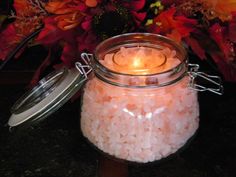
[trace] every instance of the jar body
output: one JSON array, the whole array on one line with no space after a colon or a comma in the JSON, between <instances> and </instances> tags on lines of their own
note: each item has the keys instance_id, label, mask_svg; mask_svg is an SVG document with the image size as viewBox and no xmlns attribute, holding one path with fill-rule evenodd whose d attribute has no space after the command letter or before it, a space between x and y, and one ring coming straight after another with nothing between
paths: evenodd
<instances>
[{"instance_id":1,"label":"jar body","mask_svg":"<svg viewBox=\"0 0 236 177\"><path fill-rule=\"evenodd\" d=\"M158 88L128 88L112 85L101 80L95 76L87 82L84 89L81 114L81 129L83 134L91 143L104 152L117 158L135 162L139 162L144 163L162 159L175 152L183 146L189 138L193 136L197 129L199 124L199 109L197 95L197 91L193 90L188 87L190 77L186 76L177 82L173 84Z\"/></svg>"}]
</instances>

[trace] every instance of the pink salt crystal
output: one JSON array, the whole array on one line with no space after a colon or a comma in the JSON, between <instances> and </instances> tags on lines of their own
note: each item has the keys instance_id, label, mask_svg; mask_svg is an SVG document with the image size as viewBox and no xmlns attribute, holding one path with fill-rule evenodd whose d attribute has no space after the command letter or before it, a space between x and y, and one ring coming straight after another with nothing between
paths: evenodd
<instances>
[{"instance_id":1,"label":"pink salt crystal","mask_svg":"<svg viewBox=\"0 0 236 177\"><path fill-rule=\"evenodd\" d=\"M170 56L168 57L172 58L176 56L176 51L174 50L172 50Z\"/></svg>"},{"instance_id":2,"label":"pink salt crystal","mask_svg":"<svg viewBox=\"0 0 236 177\"><path fill-rule=\"evenodd\" d=\"M125 48L126 47L121 47L120 50L121 55L125 57L125 56L129 55L128 51L130 51Z\"/></svg>"},{"instance_id":3,"label":"pink salt crystal","mask_svg":"<svg viewBox=\"0 0 236 177\"><path fill-rule=\"evenodd\" d=\"M112 53L110 54L106 54L104 58L104 60L100 60L100 62L103 61L104 62L106 66L111 66L112 65L112 61L114 54Z\"/></svg>"},{"instance_id":4,"label":"pink salt crystal","mask_svg":"<svg viewBox=\"0 0 236 177\"><path fill-rule=\"evenodd\" d=\"M134 78L130 78L129 81L129 85L131 86L140 85L140 81L141 82L139 78L135 77Z\"/></svg>"},{"instance_id":5,"label":"pink salt crystal","mask_svg":"<svg viewBox=\"0 0 236 177\"><path fill-rule=\"evenodd\" d=\"M172 52L168 47L167 47L161 50L161 52L168 58L173 57L171 56Z\"/></svg>"},{"instance_id":6,"label":"pink salt crystal","mask_svg":"<svg viewBox=\"0 0 236 177\"><path fill-rule=\"evenodd\" d=\"M122 159L127 159L129 154L129 153L125 148L121 148L120 153L121 160Z\"/></svg>"},{"instance_id":7,"label":"pink salt crystal","mask_svg":"<svg viewBox=\"0 0 236 177\"><path fill-rule=\"evenodd\" d=\"M159 152L162 157L166 157L167 156L171 153L171 149L170 145L166 144L165 143L165 147L164 145L160 150L160 152Z\"/></svg>"}]
</instances>

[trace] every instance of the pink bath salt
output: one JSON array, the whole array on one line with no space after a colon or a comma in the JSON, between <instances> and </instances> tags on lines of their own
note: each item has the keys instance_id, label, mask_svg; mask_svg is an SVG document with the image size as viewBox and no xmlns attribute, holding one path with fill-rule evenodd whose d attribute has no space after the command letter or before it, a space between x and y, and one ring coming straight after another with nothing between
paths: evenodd
<instances>
[{"instance_id":1,"label":"pink bath salt","mask_svg":"<svg viewBox=\"0 0 236 177\"><path fill-rule=\"evenodd\" d=\"M125 148L122 146L120 150L120 155L121 159L127 159L129 155L129 151Z\"/></svg>"},{"instance_id":2,"label":"pink bath salt","mask_svg":"<svg viewBox=\"0 0 236 177\"><path fill-rule=\"evenodd\" d=\"M140 155L139 153L139 155L141 158L143 162L145 162L154 161L155 159L155 155L153 151L149 149L143 149Z\"/></svg>"},{"instance_id":3,"label":"pink bath salt","mask_svg":"<svg viewBox=\"0 0 236 177\"><path fill-rule=\"evenodd\" d=\"M159 149L159 154L163 157L165 157L174 152L176 152L176 150L170 148L172 147L168 144L166 144Z\"/></svg>"},{"instance_id":4,"label":"pink bath salt","mask_svg":"<svg viewBox=\"0 0 236 177\"><path fill-rule=\"evenodd\" d=\"M88 81L85 86L81 111L81 129L84 136L93 144L101 150L117 158L131 161L144 163L162 159L175 152L183 146L184 146L188 139L194 135L198 127L199 121L199 110L197 96L197 92L188 88L189 79L188 76L173 84L158 88L128 88L115 86L104 82L95 77ZM152 55L165 55L166 59L165 63L157 68L156 72L165 71L174 68L182 62L176 57L176 51L167 48L157 51L150 48L143 50L136 48L133 49L121 48L119 55L125 59L120 61L123 66L127 63L125 56L132 55L137 51L139 56L146 56L146 60L144 65L149 64ZM137 85L141 83L148 85L158 82L165 81L166 77L158 77L157 81L155 77L148 78L148 75L142 78L134 76L130 81L130 85ZM111 53L104 56L106 57L100 62L109 69L116 71L117 67L114 63L114 57L115 53ZM136 63L131 63L138 67L141 61L138 59Z\"/></svg>"},{"instance_id":5,"label":"pink bath salt","mask_svg":"<svg viewBox=\"0 0 236 177\"><path fill-rule=\"evenodd\" d=\"M171 48L166 47L160 51L168 58L172 58L176 56L176 51L174 50L169 49Z\"/></svg>"}]
</instances>

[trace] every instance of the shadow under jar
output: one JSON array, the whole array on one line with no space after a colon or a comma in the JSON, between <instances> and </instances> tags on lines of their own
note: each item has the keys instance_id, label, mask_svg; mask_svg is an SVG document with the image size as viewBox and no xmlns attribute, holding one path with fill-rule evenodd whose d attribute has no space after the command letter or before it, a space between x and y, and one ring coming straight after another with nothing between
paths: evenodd
<instances>
[{"instance_id":1,"label":"shadow under jar","mask_svg":"<svg viewBox=\"0 0 236 177\"><path fill-rule=\"evenodd\" d=\"M93 59L91 59L91 64L94 72L93 76L89 79L84 88L82 100L81 117L81 129L84 136L94 145L99 149L108 154L117 158L140 163L152 162L166 157L174 153L183 146L194 134L198 128L199 124L199 108L197 94L197 90L190 88L191 78L188 73L187 53L182 47L171 40L162 36L151 34L135 33L117 36L106 40L97 46Z\"/></svg>"}]
</instances>

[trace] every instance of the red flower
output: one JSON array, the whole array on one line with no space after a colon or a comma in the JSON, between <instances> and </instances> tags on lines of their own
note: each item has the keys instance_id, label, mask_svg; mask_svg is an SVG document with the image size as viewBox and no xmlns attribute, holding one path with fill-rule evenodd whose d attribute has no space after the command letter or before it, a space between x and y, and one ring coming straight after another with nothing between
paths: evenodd
<instances>
[{"instance_id":1,"label":"red flower","mask_svg":"<svg viewBox=\"0 0 236 177\"><path fill-rule=\"evenodd\" d=\"M20 41L21 39L22 38L18 36L16 32L16 30L13 24L11 24L1 33L0 38L0 60L4 60L7 56L16 46Z\"/></svg>"},{"instance_id":2,"label":"red flower","mask_svg":"<svg viewBox=\"0 0 236 177\"><path fill-rule=\"evenodd\" d=\"M52 15L44 19L44 27L37 39L37 41L47 46L51 47L56 44L62 46L62 52L61 59L64 64L69 67L72 67L75 61L75 60L79 58L78 45L76 38L83 33L81 31L80 24L84 17L83 11L88 7L82 1L76 0L67 0L63 1L59 0L50 1L45 5L45 9Z\"/></svg>"},{"instance_id":3,"label":"red flower","mask_svg":"<svg viewBox=\"0 0 236 177\"><path fill-rule=\"evenodd\" d=\"M60 29L58 27L56 23L56 22L53 17L49 17L45 19L44 20L44 27L43 29L37 38L37 41L43 44L44 45L48 46L49 45L53 45L59 41L62 37L63 35L63 31Z\"/></svg>"},{"instance_id":4,"label":"red flower","mask_svg":"<svg viewBox=\"0 0 236 177\"><path fill-rule=\"evenodd\" d=\"M47 18L46 18L44 22L45 24L44 28L41 32L36 40L46 46L52 47L53 45L58 44L62 46L63 48L61 59L65 65L71 67L75 61L75 59L79 57L78 54L79 54L77 48L78 42L77 44L76 37L80 35L80 31L79 30L74 28L67 30L63 30L59 28L58 27L54 17L49 17Z\"/></svg>"},{"instance_id":5,"label":"red flower","mask_svg":"<svg viewBox=\"0 0 236 177\"><path fill-rule=\"evenodd\" d=\"M217 65L219 69L219 70L223 75L226 81L236 82L236 65L234 60L234 64L230 64L224 60L224 55L223 57L222 53L213 52L212 51L211 56Z\"/></svg>"},{"instance_id":6,"label":"red flower","mask_svg":"<svg viewBox=\"0 0 236 177\"><path fill-rule=\"evenodd\" d=\"M229 23L229 38L232 42L236 43L236 12L232 13L232 19Z\"/></svg>"},{"instance_id":7,"label":"red flower","mask_svg":"<svg viewBox=\"0 0 236 177\"><path fill-rule=\"evenodd\" d=\"M236 58L234 58L236 54L234 50L234 46L229 37L229 35L228 30L226 26L221 26L217 23L210 27L209 31L212 38L217 44L223 53L224 54L224 58L223 58L225 61L229 61L234 59Z\"/></svg>"},{"instance_id":8,"label":"red flower","mask_svg":"<svg viewBox=\"0 0 236 177\"><path fill-rule=\"evenodd\" d=\"M232 24L228 26L222 26L217 23L210 27L209 31L212 38L217 44L221 51L220 55L219 53L218 55L216 51L210 53L212 54L211 55L214 60L217 64L219 68L224 75L226 80L232 80L236 81L236 47L235 40L236 30L232 31L232 29L228 29L234 27L234 22L232 22Z\"/></svg>"},{"instance_id":9,"label":"red flower","mask_svg":"<svg viewBox=\"0 0 236 177\"><path fill-rule=\"evenodd\" d=\"M181 15L175 15L176 13L176 8L171 8L163 12L153 19L153 23L149 26L148 25L148 30L151 32L157 33L161 34L166 35L174 39L179 42L185 37L188 37L193 30L194 32L194 27L197 23L197 21L196 20L187 18Z\"/></svg>"},{"instance_id":10,"label":"red flower","mask_svg":"<svg viewBox=\"0 0 236 177\"><path fill-rule=\"evenodd\" d=\"M40 8L36 6L32 6L27 0L15 0L14 2L14 6L16 10L16 15L12 15L15 19L14 23L10 24L4 31L2 31L0 38L0 59L4 60L6 57L17 45L19 43L25 38L32 33L37 29L41 27L43 17L46 15L44 11Z\"/></svg>"},{"instance_id":11,"label":"red flower","mask_svg":"<svg viewBox=\"0 0 236 177\"><path fill-rule=\"evenodd\" d=\"M201 59L205 59L207 58L205 54L205 49L204 51L203 45L202 47L198 40L190 36L188 37L186 37L184 41L189 45L194 53Z\"/></svg>"}]
</instances>

